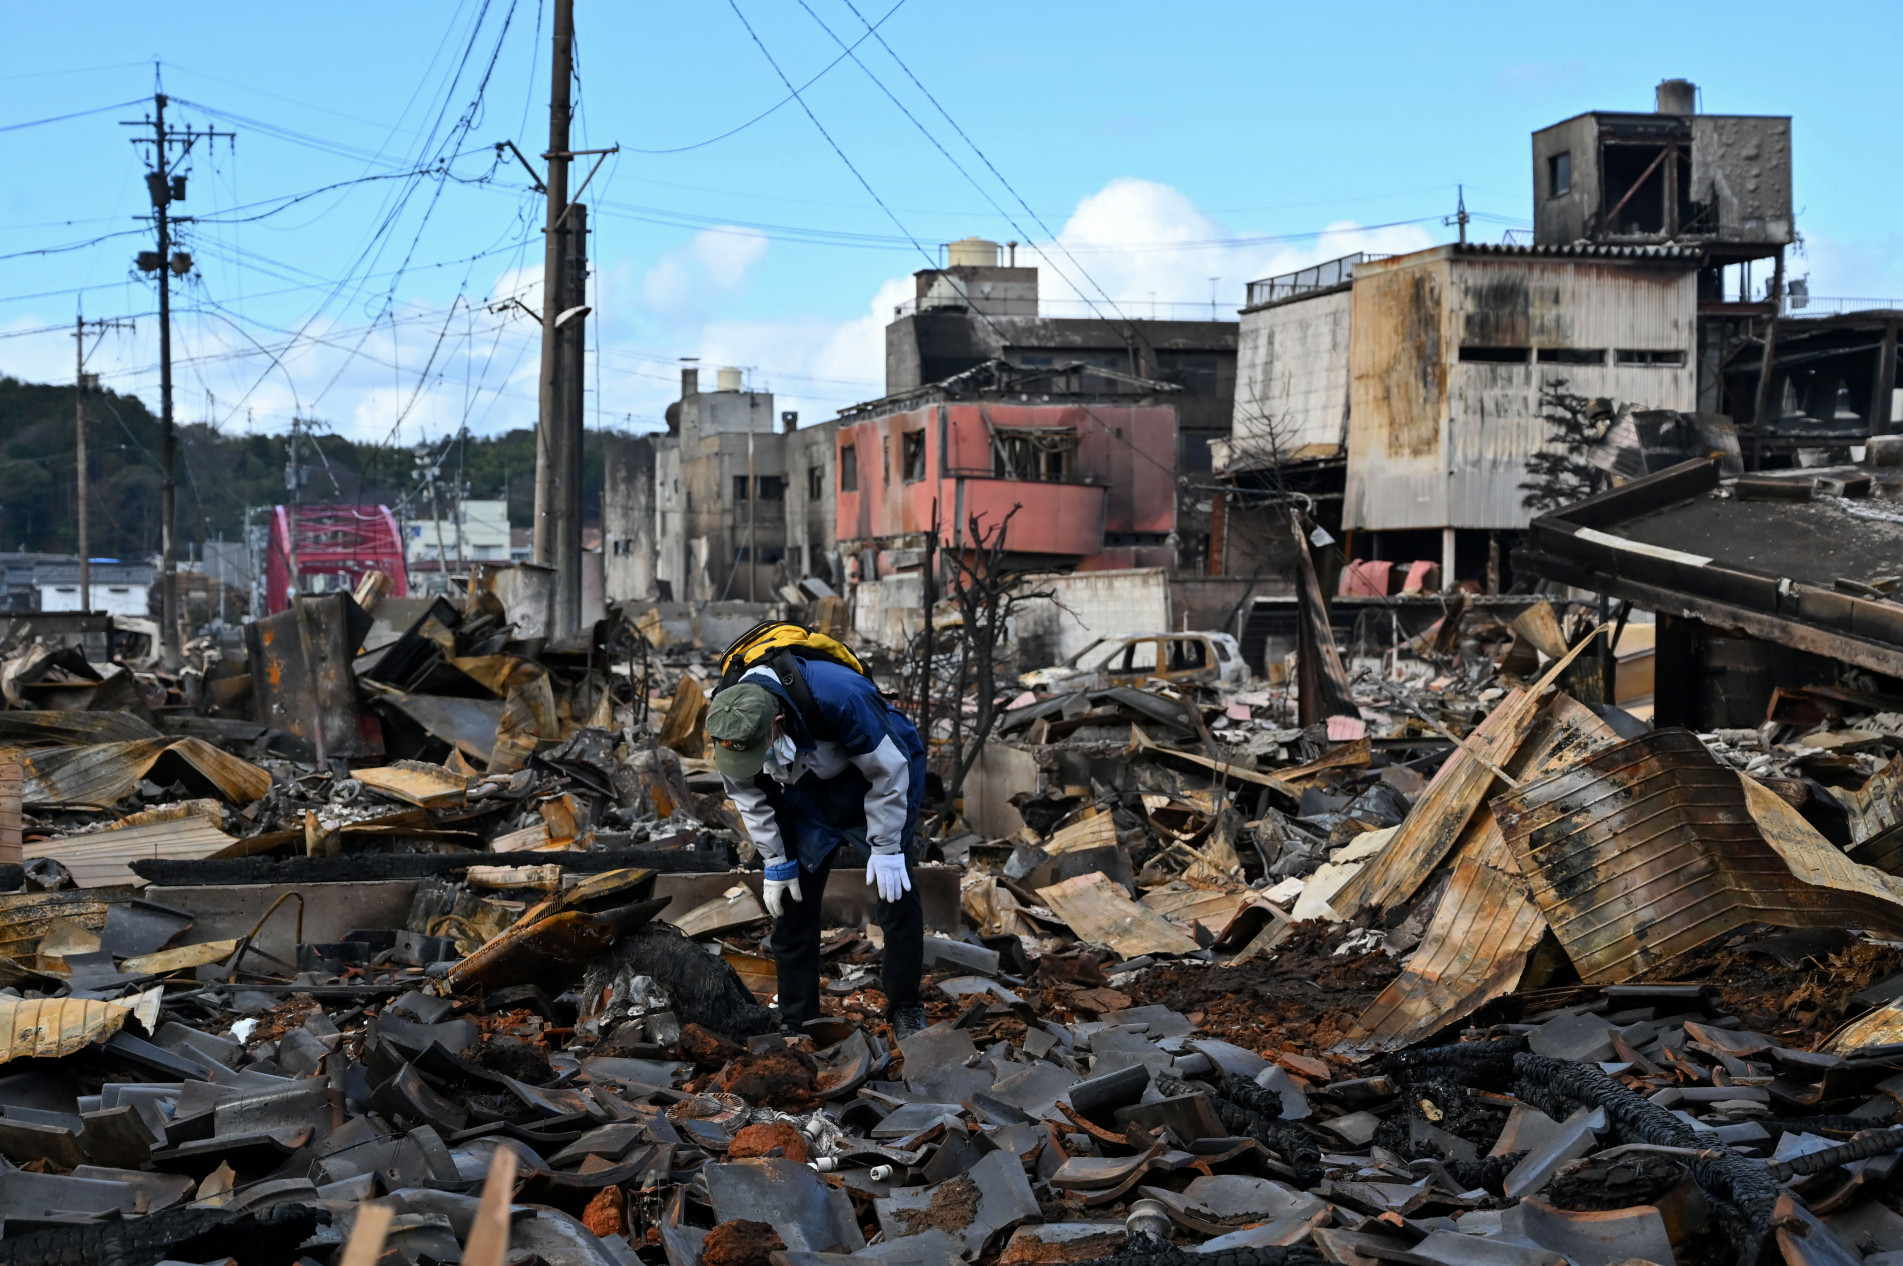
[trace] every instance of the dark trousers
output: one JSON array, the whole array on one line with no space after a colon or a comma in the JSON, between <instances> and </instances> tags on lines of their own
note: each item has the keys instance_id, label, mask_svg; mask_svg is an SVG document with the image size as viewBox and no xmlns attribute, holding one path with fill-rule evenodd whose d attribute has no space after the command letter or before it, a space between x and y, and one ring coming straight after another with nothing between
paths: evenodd
<instances>
[{"instance_id":1,"label":"dark trousers","mask_svg":"<svg viewBox=\"0 0 1903 1266\"><path fill-rule=\"evenodd\" d=\"M849 866L849 883L863 883L864 859L853 850L843 845L833 851L817 869L800 874L802 901L786 901L770 937L777 966L779 1001L782 1023L797 1026L820 1016L820 945L824 922L821 911L823 893L836 860ZM881 977L889 1008L919 1006L923 945L923 918L916 877L913 886L895 902L876 900L875 919L885 935ZM911 875L911 860L908 853L907 868Z\"/></svg>"}]
</instances>

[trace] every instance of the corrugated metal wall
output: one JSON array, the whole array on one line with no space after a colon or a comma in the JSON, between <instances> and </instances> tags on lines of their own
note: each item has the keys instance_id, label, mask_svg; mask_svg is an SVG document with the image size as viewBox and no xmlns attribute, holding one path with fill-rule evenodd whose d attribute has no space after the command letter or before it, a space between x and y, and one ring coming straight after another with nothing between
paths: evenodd
<instances>
[{"instance_id":1,"label":"corrugated metal wall","mask_svg":"<svg viewBox=\"0 0 1903 1266\"><path fill-rule=\"evenodd\" d=\"M1541 388L1565 380L1567 392L1637 407L1688 410L1696 408L1696 274L1687 268L1645 268L1597 261L1453 257L1447 247L1364 267L1355 285L1354 376L1344 525L1358 529L1525 528L1531 515L1522 505L1527 459L1547 442L1539 402ZM1527 363L1485 363L1460 359L1460 347L1534 348ZM1604 351L1602 365L1540 363L1541 347ZM1681 352L1679 365L1621 366L1617 353L1629 349Z\"/></svg>"},{"instance_id":2,"label":"corrugated metal wall","mask_svg":"<svg viewBox=\"0 0 1903 1266\"><path fill-rule=\"evenodd\" d=\"M1342 444L1345 440L1350 370L1351 293L1345 289L1243 313L1240 319L1237 383L1232 432L1218 470L1246 470L1286 459L1305 446Z\"/></svg>"},{"instance_id":3,"label":"corrugated metal wall","mask_svg":"<svg viewBox=\"0 0 1903 1266\"><path fill-rule=\"evenodd\" d=\"M1353 325L1347 477L1343 524L1351 529L1441 526L1447 519L1447 484L1442 455L1442 426L1447 410L1449 264L1445 247L1390 260L1367 263L1358 270L1353 292Z\"/></svg>"}]
</instances>

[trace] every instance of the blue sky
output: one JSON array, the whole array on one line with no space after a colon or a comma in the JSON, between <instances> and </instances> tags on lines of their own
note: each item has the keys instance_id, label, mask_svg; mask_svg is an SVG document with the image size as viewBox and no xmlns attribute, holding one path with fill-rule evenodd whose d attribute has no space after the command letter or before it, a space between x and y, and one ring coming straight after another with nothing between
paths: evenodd
<instances>
[{"instance_id":1,"label":"blue sky","mask_svg":"<svg viewBox=\"0 0 1903 1266\"><path fill-rule=\"evenodd\" d=\"M676 357L740 366L810 420L881 391L882 324L940 243L970 234L1023 241L1021 264L1045 251L1044 294L1061 305L1075 284L1130 311L1235 309L1248 279L1360 249L1405 250L1445 239L1459 184L1482 240L1529 224L1529 131L1587 109L1647 109L1659 78L1693 78L1709 112L1792 114L1802 254L1792 266L1818 296L1903 297L1895 208L1903 191L1884 98L1902 10L1893 5L1830 4L1795 22L1787 5L1654 5L1638 24L1522 5L1282 5L850 0L714 0L665 5L579 0L581 147L623 144L589 189L597 270L592 338L600 348L593 414L605 424L653 428L676 385ZM149 110L157 58L174 120L238 133L194 152L184 235L198 271L177 289L178 415L276 432L300 411L357 438L420 441L465 424L486 433L533 421L536 325L502 300L538 301L541 206L514 159L496 163L493 144L512 138L531 156L546 148L548 0L373 4L339 0L325 5L11 6L0 65L0 373L69 381L73 313L138 319L94 353L110 385L157 400L151 285L128 271L146 205L140 160L120 122ZM796 85L850 168L788 92L773 63Z\"/></svg>"}]
</instances>

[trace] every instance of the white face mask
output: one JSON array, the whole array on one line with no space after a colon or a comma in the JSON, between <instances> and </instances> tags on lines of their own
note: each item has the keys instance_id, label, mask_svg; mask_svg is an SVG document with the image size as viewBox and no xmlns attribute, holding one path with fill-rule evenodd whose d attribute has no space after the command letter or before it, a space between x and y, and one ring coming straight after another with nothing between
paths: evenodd
<instances>
[{"instance_id":1,"label":"white face mask","mask_svg":"<svg viewBox=\"0 0 1903 1266\"><path fill-rule=\"evenodd\" d=\"M790 765L795 759L797 755L797 746L788 734L782 733L773 740L769 750L773 760L782 765Z\"/></svg>"}]
</instances>

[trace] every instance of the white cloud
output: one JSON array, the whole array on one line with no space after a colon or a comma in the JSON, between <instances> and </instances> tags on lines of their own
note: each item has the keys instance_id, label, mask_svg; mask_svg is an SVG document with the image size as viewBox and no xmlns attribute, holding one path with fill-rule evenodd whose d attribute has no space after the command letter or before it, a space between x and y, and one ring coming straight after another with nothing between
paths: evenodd
<instances>
[{"instance_id":1,"label":"white cloud","mask_svg":"<svg viewBox=\"0 0 1903 1266\"><path fill-rule=\"evenodd\" d=\"M768 244L765 235L752 230L725 227L700 231L686 245L664 253L641 280L639 292L646 306L661 315L682 315L705 309L711 297L739 289L751 268L763 258Z\"/></svg>"},{"instance_id":2,"label":"white cloud","mask_svg":"<svg viewBox=\"0 0 1903 1266\"><path fill-rule=\"evenodd\" d=\"M1292 240L1242 236L1204 213L1178 189L1156 182L1121 176L1082 200L1051 245L1031 248L1031 261L1039 264L1041 295L1056 305L1052 315L1082 314L1092 302L1101 307L1106 296L1128 316L1157 315L1189 318L1209 312L1213 277L1216 311L1221 318L1232 318L1250 281L1361 251L1393 253L1422 249L1435 241L1424 227L1413 225L1368 229L1346 220L1331 224L1320 234Z\"/></svg>"}]
</instances>

